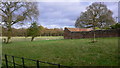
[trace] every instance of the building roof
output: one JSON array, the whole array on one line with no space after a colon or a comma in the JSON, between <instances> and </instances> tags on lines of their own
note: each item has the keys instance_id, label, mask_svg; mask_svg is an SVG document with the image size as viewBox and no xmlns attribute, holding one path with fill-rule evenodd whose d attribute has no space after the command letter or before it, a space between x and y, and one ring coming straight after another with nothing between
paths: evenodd
<instances>
[{"instance_id":1,"label":"building roof","mask_svg":"<svg viewBox=\"0 0 120 68\"><path fill-rule=\"evenodd\" d=\"M93 29L87 28L65 28L72 32L76 32L85 31L91 31Z\"/></svg>"}]
</instances>

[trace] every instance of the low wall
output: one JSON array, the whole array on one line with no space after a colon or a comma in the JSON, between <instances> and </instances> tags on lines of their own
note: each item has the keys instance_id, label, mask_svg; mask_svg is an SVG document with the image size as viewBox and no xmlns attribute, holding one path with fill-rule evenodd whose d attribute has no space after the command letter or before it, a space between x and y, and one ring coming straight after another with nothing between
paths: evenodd
<instances>
[{"instance_id":1,"label":"low wall","mask_svg":"<svg viewBox=\"0 0 120 68\"><path fill-rule=\"evenodd\" d=\"M67 35L64 35L64 39L74 39L87 38L93 38L94 36L94 31L90 31L76 32L66 32L65 30L65 34ZM95 33L95 37L120 37L120 29L112 29L108 30L96 30Z\"/></svg>"}]
</instances>

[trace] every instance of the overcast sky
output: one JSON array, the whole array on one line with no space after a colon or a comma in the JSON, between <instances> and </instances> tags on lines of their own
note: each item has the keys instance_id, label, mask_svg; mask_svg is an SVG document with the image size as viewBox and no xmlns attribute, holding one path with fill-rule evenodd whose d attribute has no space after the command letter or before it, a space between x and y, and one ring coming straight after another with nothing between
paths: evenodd
<instances>
[{"instance_id":1,"label":"overcast sky","mask_svg":"<svg viewBox=\"0 0 120 68\"><path fill-rule=\"evenodd\" d=\"M93 3L94 2L39 2L38 4L38 8L40 11L40 15L38 19L39 19L38 22L38 24L48 28L59 28L70 27L74 27L75 22L76 20L80 15L80 13L85 11L86 10L86 6L87 7ZM116 2L104 2L104 4L106 4L109 10L110 9L113 13L113 17L118 17L118 3Z\"/></svg>"}]
</instances>

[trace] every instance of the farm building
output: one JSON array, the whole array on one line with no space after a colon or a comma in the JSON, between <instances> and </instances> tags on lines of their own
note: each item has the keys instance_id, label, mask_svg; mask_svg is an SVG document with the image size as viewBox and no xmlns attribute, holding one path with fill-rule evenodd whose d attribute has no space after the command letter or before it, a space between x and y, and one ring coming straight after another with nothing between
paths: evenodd
<instances>
[{"instance_id":1,"label":"farm building","mask_svg":"<svg viewBox=\"0 0 120 68\"><path fill-rule=\"evenodd\" d=\"M93 38L94 31L92 29L82 28L65 28L64 31L64 39L74 39L87 38ZM97 30L95 31L96 37L116 37L120 36L120 29L111 29L109 30Z\"/></svg>"}]
</instances>

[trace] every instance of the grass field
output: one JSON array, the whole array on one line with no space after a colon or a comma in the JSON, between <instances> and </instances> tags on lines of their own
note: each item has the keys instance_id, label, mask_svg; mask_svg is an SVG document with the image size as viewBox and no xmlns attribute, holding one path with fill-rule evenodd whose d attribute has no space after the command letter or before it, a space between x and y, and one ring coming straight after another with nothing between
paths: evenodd
<instances>
[{"instance_id":1,"label":"grass field","mask_svg":"<svg viewBox=\"0 0 120 68\"><path fill-rule=\"evenodd\" d=\"M40 37L35 37L34 41L35 39L35 41L42 40L57 40L60 39L58 40L63 39L63 36L40 36L42 37L38 36ZM11 41L13 42L20 41L31 41L31 37L12 37ZM1 38L5 38L7 37L3 37Z\"/></svg>"},{"instance_id":2,"label":"grass field","mask_svg":"<svg viewBox=\"0 0 120 68\"><path fill-rule=\"evenodd\" d=\"M14 38L14 42L13 42L9 44L2 44L2 53L5 54L17 56L22 57L34 59L38 59L38 60L50 62L54 63L58 63L63 65L72 66L117 66L118 64L118 38L114 37L115 38L97 38L98 42L94 43L90 43L91 41L91 39L66 39L68 40L61 39L64 37L59 37L59 39L57 40L51 39L53 40L41 40L39 39L32 42L31 42L27 40L22 40L24 38L21 38L21 41L19 38Z\"/></svg>"}]
</instances>

